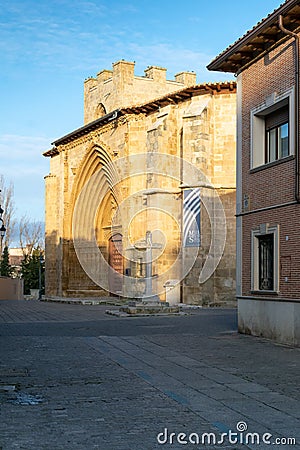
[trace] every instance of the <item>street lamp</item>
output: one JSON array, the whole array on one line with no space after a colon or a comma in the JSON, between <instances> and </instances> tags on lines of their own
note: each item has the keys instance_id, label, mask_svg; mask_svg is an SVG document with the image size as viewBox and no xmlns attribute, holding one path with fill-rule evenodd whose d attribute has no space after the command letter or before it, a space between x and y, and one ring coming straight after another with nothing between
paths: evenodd
<instances>
[{"instance_id":1,"label":"street lamp","mask_svg":"<svg viewBox=\"0 0 300 450\"><path fill-rule=\"evenodd\" d=\"M2 256L2 248L3 240L6 230L2 217L4 211L0 204L0 220L2 223L2 225L0 229L0 245L1 251L0 255ZM0 191L1 193L1 189Z\"/></svg>"},{"instance_id":2,"label":"street lamp","mask_svg":"<svg viewBox=\"0 0 300 450\"><path fill-rule=\"evenodd\" d=\"M44 259L41 251L40 250L39 259L39 295L38 299L41 300L42 298L42 266L44 263Z\"/></svg>"},{"instance_id":3,"label":"street lamp","mask_svg":"<svg viewBox=\"0 0 300 450\"><path fill-rule=\"evenodd\" d=\"M2 224L2 225L0 229L0 233L2 240L5 234L6 230L6 229L3 223ZM3 221L1 218L0 220L3 222Z\"/></svg>"}]
</instances>

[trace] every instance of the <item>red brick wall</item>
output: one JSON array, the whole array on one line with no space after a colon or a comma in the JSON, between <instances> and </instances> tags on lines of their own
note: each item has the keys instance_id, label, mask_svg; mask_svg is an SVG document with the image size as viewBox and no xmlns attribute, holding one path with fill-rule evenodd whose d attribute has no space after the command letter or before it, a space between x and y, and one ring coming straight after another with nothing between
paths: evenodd
<instances>
[{"instance_id":1,"label":"red brick wall","mask_svg":"<svg viewBox=\"0 0 300 450\"><path fill-rule=\"evenodd\" d=\"M262 58L243 72L242 77L242 140L243 144L242 153L242 195L248 194L250 198L250 210L252 210L294 201L295 167L295 159L289 160L255 172L250 173L250 110L263 104L266 98L275 92L279 95L284 93L295 85L294 49L293 38L289 41ZM279 224L280 228L280 291L279 298L300 298L300 204L243 216L242 276L242 287L243 295L251 295L251 229L258 228L260 224L267 223L271 226ZM288 283L284 280L288 276Z\"/></svg>"},{"instance_id":2,"label":"red brick wall","mask_svg":"<svg viewBox=\"0 0 300 450\"><path fill-rule=\"evenodd\" d=\"M260 224L267 223L271 226L279 225L279 246L280 262L279 266L280 276L280 282L279 286L280 292L277 298L300 298L300 251L299 247L300 239L300 226L299 221L300 209L300 205L292 205L292 206L279 209L243 216L243 262L242 271L243 275L242 279L243 291L243 295L251 295L251 230L258 228ZM288 282L285 281L285 277L288 277ZM288 240L285 239L288 235Z\"/></svg>"},{"instance_id":3,"label":"red brick wall","mask_svg":"<svg viewBox=\"0 0 300 450\"><path fill-rule=\"evenodd\" d=\"M270 205L293 200L294 172L294 161L286 162L279 165L257 173L249 174L250 166L250 111L254 108L263 104L266 98L275 92L279 95L284 93L295 85L294 75L295 73L294 64L294 58L293 45L287 43L272 52L244 71L242 77L242 84L243 88L242 101L243 150L242 159L243 170L242 177L243 184L242 188L244 193L250 195L251 200L251 208L258 208Z\"/></svg>"}]
</instances>

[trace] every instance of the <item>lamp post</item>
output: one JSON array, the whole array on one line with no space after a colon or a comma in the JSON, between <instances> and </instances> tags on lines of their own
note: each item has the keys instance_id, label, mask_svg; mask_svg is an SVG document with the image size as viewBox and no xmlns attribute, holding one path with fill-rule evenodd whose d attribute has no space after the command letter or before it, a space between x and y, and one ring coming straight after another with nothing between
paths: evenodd
<instances>
[{"instance_id":1,"label":"lamp post","mask_svg":"<svg viewBox=\"0 0 300 450\"><path fill-rule=\"evenodd\" d=\"M3 240L6 230L5 225L4 227L4 222L2 218L3 213L4 211L0 204L0 221L2 224L0 228L0 251L1 249L0 255L2 258L2 252ZM1 189L0 191L1 193Z\"/></svg>"},{"instance_id":2,"label":"lamp post","mask_svg":"<svg viewBox=\"0 0 300 450\"><path fill-rule=\"evenodd\" d=\"M41 251L40 253L39 256L39 295L38 300L41 300L42 298L42 266L44 262L43 256Z\"/></svg>"}]
</instances>

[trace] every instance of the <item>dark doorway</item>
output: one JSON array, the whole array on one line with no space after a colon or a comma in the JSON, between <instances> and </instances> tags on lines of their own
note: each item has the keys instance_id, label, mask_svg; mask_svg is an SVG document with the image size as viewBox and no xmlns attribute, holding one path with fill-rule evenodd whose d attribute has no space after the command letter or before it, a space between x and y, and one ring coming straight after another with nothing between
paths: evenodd
<instances>
[{"instance_id":1,"label":"dark doorway","mask_svg":"<svg viewBox=\"0 0 300 450\"><path fill-rule=\"evenodd\" d=\"M123 267L122 244L122 235L118 233L112 236L109 240L109 263L110 267L109 274L109 289L111 295L115 295L122 294L122 283Z\"/></svg>"}]
</instances>

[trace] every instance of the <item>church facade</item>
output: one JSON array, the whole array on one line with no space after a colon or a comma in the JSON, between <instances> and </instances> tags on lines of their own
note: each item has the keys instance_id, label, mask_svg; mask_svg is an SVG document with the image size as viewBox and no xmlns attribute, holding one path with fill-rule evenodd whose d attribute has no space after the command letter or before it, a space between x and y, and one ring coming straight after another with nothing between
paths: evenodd
<instances>
[{"instance_id":1,"label":"church facade","mask_svg":"<svg viewBox=\"0 0 300 450\"><path fill-rule=\"evenodd\" d=\"M147 68L144 76L135 76L133 62L119 61L113 65L113 70L103 70L94 78L87 79L84 84L84 125L54 142L52 148L43 154L50 159L50 171L46 178L46 297L88 297L112 294L129 298L146 298L156 295L161 299L200 305L222 304L234 301L235 293L235 145L236 123L236 84L232 82L197 84L195 72L183 72L176 75L174 80L166 80L166 69L152 66Z\"/></svg>"}]
</instances>

